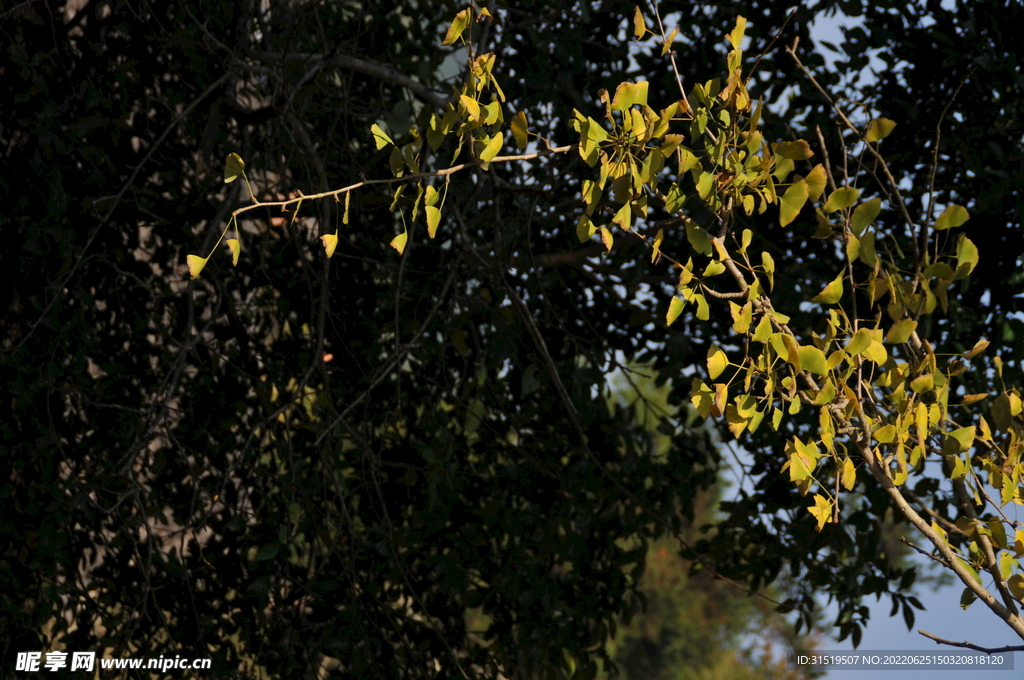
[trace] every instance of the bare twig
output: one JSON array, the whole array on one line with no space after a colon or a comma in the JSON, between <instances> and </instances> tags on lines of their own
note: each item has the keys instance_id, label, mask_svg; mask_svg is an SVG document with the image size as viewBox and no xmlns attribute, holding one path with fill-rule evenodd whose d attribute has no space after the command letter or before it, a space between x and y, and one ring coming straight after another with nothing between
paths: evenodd
<instances>
[{"instance_id":1,"label":"bare twig","mask_svg":"<svg viewBox=\"0 0 1024 680\"><path fill-rule=\"evenodd\" d=\"M999 653L1019 651L1024 651L1024 646L1008 646L997 648L987 648L968 642L957 642L938 637L919 628L918 633L933 640L938 644L943 644L962 648L966 648L987 653Z\"/></svg>"}]
</instances>

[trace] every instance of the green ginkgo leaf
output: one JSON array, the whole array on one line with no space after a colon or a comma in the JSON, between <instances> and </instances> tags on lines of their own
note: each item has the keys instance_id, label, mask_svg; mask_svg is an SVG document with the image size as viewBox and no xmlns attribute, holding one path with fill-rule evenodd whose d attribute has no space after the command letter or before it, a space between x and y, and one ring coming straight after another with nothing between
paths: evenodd
<instances>
[{"instance_id":1,"label":"green ginkgo leaf","mask_svg":"<svg viewBox=\"0 0 1024 680\"><path fill-rule=\"evenodd\" d=\"M804 179L808 187L808 200L815 201L820 197L824 190L826 183L826 173L822 165L819 162Z\"/></svg>"},{"instance_id":2,"label":"green ginkgo leaf","mask_svg":"<svg viewBox=\"0 0 1024 680\"><path fill-rule=\"evenodd\" d=\"M953 204L947 207L936 220L933 226L934 230L941 231L960 226L968 220L970 216L967 210L962 206Z\"/></svg>"},{"instance_id":3,"label":"green ginkgo leaf","mask_svg":"<svg viewBox=\"0 0 1024 680\"><path fill-rule=\"evenodd\" d=\"M881 198L874 198L862 203L855 208L851 220L851 228L853 232L858 238L862 236L866 228L876 220L881 208Z\"/></svg>"},{"instance_id":4,"label":"green ginkgo leaf","mask_svg":"<svg viewBox=\"0 0 1024 680\"><path fill-rule=\"evenodd\" d=\"M818 294L812 298L812 302L822 304L835 304L840 300L843 294L843 278L844 274L842 272Z\"/></svg>"},{"instance_id":5,"label":"green ginkgo leaf","mask_svg":"<svg viewBox=\"0 0 1024 680\"><path fill-rule=\"evenodd\" d=\"M224 169L224 183L231 183L240 175L244 174L244 162L237 153L231 152L226 159Z\"/></svg>"},{"instance_id":6,"label":"green ginkgo leaf","mask_svg":"<svg viewBox=\"0 0 1024 680\"><path fill-rule=\"evenodd\" d=\"M371 125L371 132L374 138L377 150L382 149L389 144L394 145L394 143L388 135L376 124Z\"/></svg>"},{"instance_id":7,"label":"green ginkgo leaf","mask_svg":"<svg viewBox=\"0 0 1024 680\"><path fill-rule=\"evenodd\" d=\"M826 213L830 213L847 208L855 202L859 196L860 190L850 187L843 187L832 192L822 209Z\"/></svg>"},{"instance_id":8,"label":"green ginkgo leaf","mask_svg":"<svg viewBox=\"0 0 1024 680\"><path fill-rule=\"evenodd\" d=\"M979 259L979 253L975 243L961 233L957 246L957 266L954 275L954 280L958 280L966 277L971 273L978 263Z\"/></svg>"},{"instance_id":9,"label":"green ginkgo leaf","mask_svg":"<svg viewBox=\"0 0 1024 680\"><path fill-rule=\"evenodd\" d=\"M802 369L821 376L826 375L828 371L827 364L827 360L822 350L812 345L808 345L798 347L799 362Z\"/></svg>"},{"instance_id":10,"label":"green ginkgo leaf","mask_svg":"<svg viewBox=\"0 0 1024 680\"><path fill-rule=\"evenodd\" d=\"M809 191L808 186L805 180L800 180L789 187L783 196L779 198L780 204L780 226L786 226L792 222L797 216L808 199Z\"/></svg>"},{"instance_id":11,"label":"green ginkgo leaf","mask_svg":"<svg viewBox=\"0 0 1024 680\"><path fill-rule=\"evenodd\" d=\"M862 353L871 345L872 339L872 334L870 329L862 328L855 333L846 347L845 350L848 354L856 356Z\"/></svg>"}]
</instances>

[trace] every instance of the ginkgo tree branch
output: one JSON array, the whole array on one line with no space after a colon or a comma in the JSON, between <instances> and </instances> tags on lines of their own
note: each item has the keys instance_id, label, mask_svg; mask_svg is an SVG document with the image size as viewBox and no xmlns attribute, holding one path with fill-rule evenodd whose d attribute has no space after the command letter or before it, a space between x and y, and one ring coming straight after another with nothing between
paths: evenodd
<instances>
[{"instance_id":1,"label":"ginkgo tree branch","mask_svg":"<svg viewBox=\"0 0 1024 680\"><path fill-rule=\"evenodd\" d=\"M303 194L299 192L299 197L278 201L260 201L254 198L255 202L237 209L231 213L233 218L257 208L278 207L285 208L303 201L329 197L336 197L366 186L377 185L387 185L437 177L448 177L468 168L483 165L485 162L478 159L436 171L417 173L398 177L374 179L365 179L359 182L337 189L311 194ZM535 152L508 156L497 156L487 163L503 163L528 160L550 155L568 152L575 148L575 145L565 145Z\"/></svg>"}]
</instances>

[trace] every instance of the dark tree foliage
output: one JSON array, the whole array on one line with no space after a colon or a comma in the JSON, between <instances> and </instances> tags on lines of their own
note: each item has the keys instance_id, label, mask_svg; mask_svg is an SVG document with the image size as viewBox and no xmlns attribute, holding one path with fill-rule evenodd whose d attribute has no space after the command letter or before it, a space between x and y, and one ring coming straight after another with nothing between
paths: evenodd
<instances>
[{"instance_id":1,"label":"dark tree foliage","mask_svg":"<svg viewBox=\"0 0 1024 680\"><path fill-rule=\"evenodd\" d=\"M247 201L245 185L222 183L223 157L241 153L255 191L266 201L389 175L387 157L374 149L367 129L382 118L402 142L459 80L440 39L460 5L452 2L7 2L0 10L0 118L5 286L0 287L0 446L6 483L0 490L0 631L7 673L16 651L49 649L56 636L67 649L213 658L216 677L291 677L333 662L349 677L491 677L497 669L530 678L571 656L589 673L615 615L636 608L634 569L645 554L622 539L652 539L691 520L694 496L715 481L719 459L706 434L677 424L667 454L654 457L649 436L626 408L609 417L602 400L603 370L618 360L656 357L659 380L677 378L674 402L686 401L685 369L703 362L709 332L693 318L664 329L664 300L673 278L628 245L600 258L574 253L579 184L590 169L575 155L452 176L446 221L432 243L418 224L402 257L386 244L400 228L387 189L356 191L334 258L326 261L316 237L341 223L341 209L329 201L307 202L299 215L249 212L239 225L244 249L236 269L219 250L200 279L190 282L184 255L209 252L232 209ZM929 163L928 143L957 84L976 69L946 115L937 185L969 206L988 232L981 256L999 264L974 275L964 322L1010 335L1024 331L1000 315L1016 309L1014 269L1021 248L1017 206L1020 171L1019 90L1009 28L999 2L981 2L948 13L935 3L882 3L847 37L848 67L876 48L903 65L864 93L917 138L893 136L896 166L908 174ZM816 532L791 484L779 484L781 440L763 439L755 452L759 489L729 504L712 541L695 546L707 565L759 588L788 568L794 604L809 610L816 592L836 596L856 640L866 594L899 593L914 580L881 557L885 499L868 497L847 526ZM498 55L498 77L513 110L525 110L543 136L568 144L572 109L594 111L597 90L640 75L651 80L651 102L677 100L678 86L658 51L630 54L625 26L632 2L530 2L493 8L481 42ZM660 11L681 27L676 59L694 82L719 75L722 43L739 7L663 2ZM755 88L770 102L795 83L789 113L767 117L776 139L790 138L789 125L833 127L823 101L777 48L759 62ZM779 277L818 287L830 256L812 239L813 216L781 230L766 215L749 226L783 252ZM780 40L810 47L809 23L820 12L861 7L851 2L804 4L789 21L777 2L745 4L756 55L785 23ZM466 630L466 609L480 608L493 622L485 634ZM445 167L454 149L443 146L427 167ZM836 84L813 55L807 58L824 84ZM676 227L666 234L685 259L685 240Z\"/></svg>"}]
</instances>

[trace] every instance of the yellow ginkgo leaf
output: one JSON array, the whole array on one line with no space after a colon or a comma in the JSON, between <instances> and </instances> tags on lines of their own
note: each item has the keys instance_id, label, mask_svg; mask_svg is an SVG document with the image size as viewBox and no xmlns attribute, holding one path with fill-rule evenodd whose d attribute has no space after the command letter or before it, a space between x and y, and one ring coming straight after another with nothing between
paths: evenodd
<instances>
[{"instance_id":1,"label":"yellow ginkgo leaf","mask_svg":"<svg viewBox=\"0 0 1024 680\"><path fill-rule=\"evenodd\" d=\"M394 248L401 254L403 253L407 242L408 236L408 232L404 232L393 238L389 245Z\"/></svg>"},{"instance_id":2,"label":"yellow ginkgo leaf","mask_svg":"<svg viewBox=\"0 0 1024 680\"><path fill-rule=\"evenodd\" d=\"M204 258L194 255L189 255L186 257L191 279L196 279L208 261L208 258Z\"/></svg>"},{"instance_id":3,"label":"yellow ginkgo leaf","mask_svg":"<svg viewBox=\"0 0 1024 680\"><path fill-rule=\"evenodd\" d=\"M885 118L881 118L870 121L866 137L867 143L876 142L888 136L892 131L896 125L895 121Z\"/></svg>"},{"instance_id":4,"label":"yellow ginkgo leaf","mask_svg":"<svg viewBox=\"0 0 1024 680\"><path fill-rule=\"evenodd\" d=\"M729 363L726 355L718 346L713 344L707 354L707 366L710 379L715 380L725 370Z\"/></svg>"},{"instance_id":5,"label":"yellow ginkgo leaf","mask_svg":"<svg viewBox=\"0 0 1024 680\"><path fill-rule=\"evenodd\" d=\"M528 124L526 116L524 112L520 111L513 116L511 123L511 130L517 146L520 151L526 147L528 139Z\"/></svg>"},{"instance_id":6,"label":"yellow ginkgo leaf","mask_svg":"<svg viewBox=\"0 0 1024 680\"><path fill-rule=\"evenodd\" d=\"M815 517L817 524L817 530L821 531L826 523L828 523L831 519L833 505L831 501L820 495L815 495L814 499L815 503L813 507L809 508L810 514Z\"/></svg>"},{"instance_id":7,"label":"yellow ginkgo leaf","mask_svg":"<svg viewBox=\"0 0 1024 680\"><path fill-rule=\"evenodd\" d=\"M635 7L634 18L633 16L634 32L634 37L637 39L641 38L647 32L646 23L639 7Z\"/></svg>"},{"instance_id":8,"label":"yellow ginkgo leaf","mask_svg":"<svg viewBox=\"0 0 1024 680\"><path fill-rule=\"evenodd\" d=\"M682 311L685 303L680 297L673 297L670 303L666 318L666 326L670 326L678 317Z\"/></svg>"},{"instance_id":9,"label":"yellow ginkgo leaf","mask_svg":"<svg viewBox=\"0 0 1024 680\"><path fill-rule=\"evenodd\" d=\"M425 209L428 232L429 237L433 239L435 237L437 229L439 225L441 215L440 210L436 207L428 205Z\"/></svg>"},{"instance_id":10,"label":"yellow ginkgo leaf","mask_svg":"<svg viewBox=\"0 0 1024 680\"><path fill-rule=\"evenodd\" d=\"M336 248L338 242L338 238L337 234L327 234L320 237L326 252L327 257L331 258Z\"/></svg>"},{"instance_id":11,"label":"yellow ginkgo leaf","mask_svg":"<svg viewBox=\"0 0 1024 680\"><path fill-rule=\"evenodd\" d=\"M240 241L236 239L227 239L226 244L232 256L232 260L233 266L236 266L239 259L240 251L241 247L240 245Z\"/></svg>"}]
</instances>

